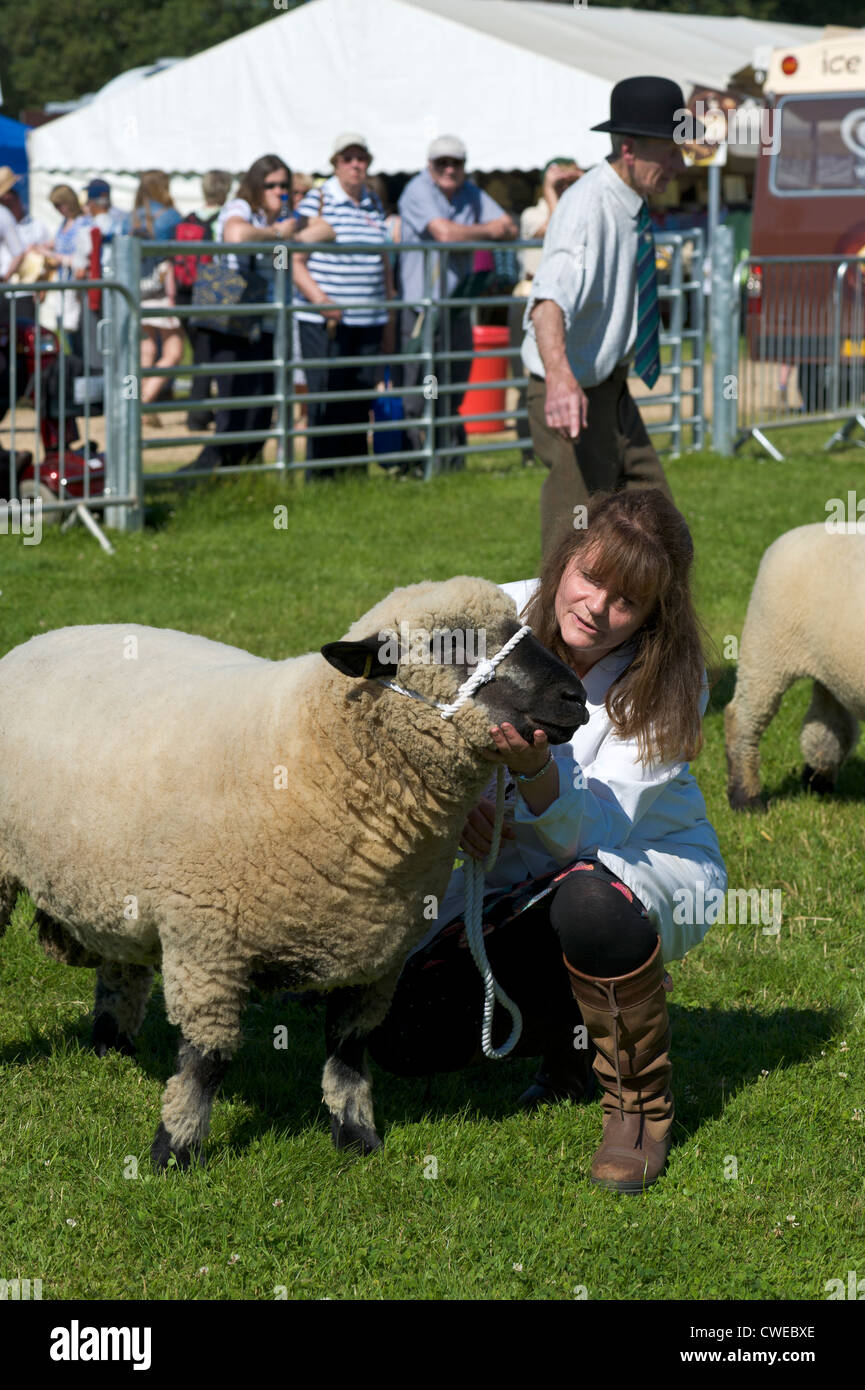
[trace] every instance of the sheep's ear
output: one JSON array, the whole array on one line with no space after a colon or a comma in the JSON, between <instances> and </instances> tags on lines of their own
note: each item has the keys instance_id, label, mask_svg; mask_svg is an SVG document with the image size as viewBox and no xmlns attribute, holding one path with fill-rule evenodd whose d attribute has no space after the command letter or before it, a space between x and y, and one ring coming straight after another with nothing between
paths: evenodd
<instances>
[{"instance_id":1,"label":"sheep's ear","mask_svg":"<svg viewBox=\"0 0 865 1390\"><path fill-rule=\"evenodd\" d=\"M332 666L346 676L368 678L380 676L393 677L397 672L398 643L385 640L379 634L359 641L338 641L325 644L321 649L321 653Z\"/></svg>"}]
</instances>

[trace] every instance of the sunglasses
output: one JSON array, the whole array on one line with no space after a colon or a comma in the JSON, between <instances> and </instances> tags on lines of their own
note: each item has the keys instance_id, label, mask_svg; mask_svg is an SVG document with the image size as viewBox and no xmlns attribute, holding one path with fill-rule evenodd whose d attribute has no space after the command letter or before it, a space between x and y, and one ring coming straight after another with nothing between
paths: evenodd
<instances>
[{"instance_id":1,"label":"sunglasses","mask_svg":"<svg viewBox=\"0 0 865 1390\"><path fill-rule=\"evenodd\" d=\"M277 181L275 182L264 182L264 189L271 189L290 190L290 184L286 181Z\"/></svg>"},{"instance_id":2,"label":"sunglasses","mask_svg":"<svg viewBox=\"0 0 865 1390\"><path fill-rule=\"evenodd\" d=\"M456 168L461 168L466 161L450 157L443 157L433 160L433 166L438 170L442 170L449 167Z\"/></svg>"},{"instance_id":3,"label":"sunglasses","mask_svg":"<svg viewBox=\"0 0 865 1390\"><path fill-rule=\"evenodd\" d=\"M353 162L365 164L369 163L371 159L371 155L364 153L350 154L340 153L337 157L342 163L351 163Z\"/></svg>"}]
</instances>

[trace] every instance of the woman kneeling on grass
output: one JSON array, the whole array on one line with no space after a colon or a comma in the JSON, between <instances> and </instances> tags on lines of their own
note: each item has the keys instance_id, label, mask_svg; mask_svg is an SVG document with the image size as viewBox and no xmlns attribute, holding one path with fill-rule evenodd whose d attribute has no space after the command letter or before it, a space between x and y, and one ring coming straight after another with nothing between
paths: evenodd
<instances>
[{"instance_id":1,"label":"woman kneeling on grass","mask_svg":"<svg viewBox=\"0 0 865 1390\"><path fill-rule=\"evenodd\" d=\"M592 1065L603 1095L603 1141L592 1162L591 1178L605 1187L635 1193L656 1180L666 1163L674 1115L666 993L673 987L662 962L682 957L704 937L710 922L681 922L676 889L726 888L726 873L717 838L689 764L702 745L701 720L709 697L700 634L689 586L694 547L685 520L662 491L647 488L594 497L589 505L587 528L566 538L546 561L539 580L504 585L538 638L576 671L585 686L589 719L566 744L551 748L540 730L530 746L508 723L491 730L499 752L489 757L509 768L506 817L500 854L485 883L484 941L494 975L523 1014L523 1035L513 1055L542 1057L541 1069L521 1101L527 1108L562 1097L591 1098ZM456 1070L479 1060L484 988L464 938L463 870L456 867L437 917L444 923L408 957L388 1016L369 1038L370 1054L385 1069L404 1076ZM485 795L468 817L459 846L470 856L484 859L491 846L495 803ZM509 1017L497 1006L492 1041L499 1047L508 1035Z\"/></svg>"}]
</instances>

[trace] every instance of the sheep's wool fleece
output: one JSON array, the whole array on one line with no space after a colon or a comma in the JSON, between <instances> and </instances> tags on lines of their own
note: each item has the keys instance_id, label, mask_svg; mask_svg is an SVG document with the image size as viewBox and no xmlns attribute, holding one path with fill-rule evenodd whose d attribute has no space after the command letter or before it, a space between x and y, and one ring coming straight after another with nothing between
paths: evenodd
<instances>
[{"instance_id":1,"label":"sheep's wool fleece","mask_svg":"<svg viewBox=\"0 0 865 1390\"><path fill-rule=\"evenodd\" d=\"M318 652L275 663L198 636L130 624L59 629L25 643L0 660L0 876L23 883L44 912L66 924L81 943L110 958L149 965L172 951L182 952L191 988L206 990L208 972L245 961L286 963L285 941L297 978L322 987L372 980L399 961L422 930L424 894L444 892L461 824L450 834L455 804L471 801L490 773L475 751L490 742L483 709L471 704L449 723L428 707L334 670ZM514 602L488 581L464 577L396 590L351 627L347 638L370 637L387 628L493 627L515 617ZM397 679L438 700L453 700L460 680L455 667L430 665L401 666Z\"/></svg>"},{"instance_id":2,"label":"sheep's wool fleece","mask_svg":"<svg viewBox=\"0 0 865 1390\"><path fill-rule=\"evenodd\" d=\"M865 711L862 647L857 638L857 627L865 602L865 535L829 530L826 522L795 528L779 537L764 553L755 581L742 634L742 648L749 653L749 666L766 669L765 681L773 690L782 676L820 679L844 705L862 717ZM750 680L758 678L749 670Z\"/></svg>"}]
</instances>

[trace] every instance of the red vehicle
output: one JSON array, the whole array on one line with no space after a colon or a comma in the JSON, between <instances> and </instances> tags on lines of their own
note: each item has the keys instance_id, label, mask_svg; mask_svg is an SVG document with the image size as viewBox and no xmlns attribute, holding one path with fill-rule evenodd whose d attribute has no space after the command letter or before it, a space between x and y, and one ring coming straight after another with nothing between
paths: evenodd
<instances>
[{"instance_id":1,"label":"red vehicle","mask_svg":"<svg viewBox=\"0 0 865 1390\"><path fill-rule=\"evenodd\" d=\"M45 503L61 498L61 479L65 484L64 498L82 500L85 496L85 479L89 473L89 496L102 496L105 483L105 458L91 446L79 445L78 420L67 408L74 405L74 381L80 367L78 359L62 355L57 335L42 328L39 335L40 375L39 428L42 450L38 476L32 453L16 450L17 489L20 498L42 498ZM16 371L20 398L36 408L36 325L27 319L16 322ZM0 324L0 349L8 360L10 356L9 323ZM60 373L65 369L65 424L60 421ZM45 521L60 520L61 512L45 513ZM61 473L60 458L61 427L64 447Z\"/></svg>"},{"instance_id":2,"label":"red vehicle","mask_svg":"<svg viewBox=\"0 0 865 1390\"><path fill-rule=\"evenodd\" d=\"M801 263L801 257L856 257L865 252L865 36L853 33L773 53L765 85L769 101L769 118L757 164L751 242L752 265L747 288L747 337L751 358L798 364L801 395L808 409L822 409L828 404L828 367L839 358L848 382L852 366L860 374L865 350L863 264L851 266L839 281L837 263ZM788 264L760 265L760 257L794 257Z\"/></svg>"}]
</instances>

